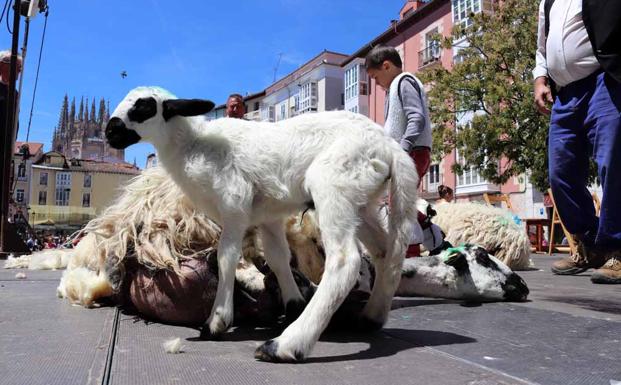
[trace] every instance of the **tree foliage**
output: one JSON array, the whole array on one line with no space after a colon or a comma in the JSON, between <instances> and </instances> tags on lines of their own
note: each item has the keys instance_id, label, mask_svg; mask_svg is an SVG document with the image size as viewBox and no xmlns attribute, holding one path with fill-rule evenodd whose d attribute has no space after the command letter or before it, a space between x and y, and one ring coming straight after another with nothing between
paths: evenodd
<instances>
[{"instance_id":1,"label":"tree foliage","mask_svg":"<svg viewBox=\"0 0 621 385\"><path fill-rule=\"evenodd\" d=\"M543 192L548 186L546 144L547 140L548 118L539 114L534 106L532 91L533 78L531 72L535 64L538 1L526 0L504 0L499 7L496 1L494 11L471 14L472 25L466 27L462 24L454 25L451 36L446 38L436 37L437 42L445 48L453 48L459 58L451 70L438 66L433 67L420 74L424 81L432 85L429 95L431 117L434 124L434 155L441 158L456 148L466 164L454 166L454 172L461 173L464 166L474 166L484 178L498 184L505 183L510 177L529 172L531 182ZM474 115L470 123L456 128L458 118L467 114Z\"/></svg>"}]
</instances>

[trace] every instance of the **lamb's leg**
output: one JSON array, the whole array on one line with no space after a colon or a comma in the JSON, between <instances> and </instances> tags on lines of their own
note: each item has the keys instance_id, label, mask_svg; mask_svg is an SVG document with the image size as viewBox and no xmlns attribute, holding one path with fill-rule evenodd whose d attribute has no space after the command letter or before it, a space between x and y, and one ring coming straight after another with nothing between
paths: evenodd
<instances>
[{"instance_id":1,"label":"lamb's leg","mask_svg":"<svg viewBox=\"0 0 621 385\"><path fill-rule=\"evenodd\" d=\"M361 210L361 216L363 220L358 229L358 238L365 247L370 255L374 260L378 258L383 258L386 251L387 234L382 224L381 213L378 205L373 204L366 207Z\"/></svg>"},{"instance_id":2,"label":"lamb's leg","mask_svg":"<svg viewBox=\"0 0 621 385\"><path fill-rule=\"evenodd\" d=\"M324 245L326 253L326 260L324 274L316 292L298 319L285 329L281 336L265 343L256 350L255 357L262 360L277 362L286 362L303 360L309 353L333 315L355 284L359 272L361 260L357 246L356 237L357 212L346 199L339 199L339 194L330 190L329 198L321 201L315 200Z\"/></svg>"},{"instance_id":3,"label":"lamb's leg","mask_svg":"<svg viewBox=\"0 0 621 385\"><path fill-rule=\"evenodd\" d=\"M385 246L382 246L383 253L379 255L372 255L372 259L375 269L375 279L370 298L369 299L363 310L359 326L363 328L372 330L381 328L387 319L392 303L392 299L401 279L403 256L391 256L386 253ZM386 245L388 236L383 228L382 224L386 222L385 214L378 206L371 210L367 210L364 215L365 224L361 228L366 228L375 235L381 245ZM367 239L367 247L372 246Z\"/></svg>"},{"instance_id":4,"label":"lamb's leg","mask_svg":"<svg viewBox=\"0 0 621 385\"><path fill-rule=\"evenodd\" d=\"M248 226L248 219L240 215L228 215L224 221L218 247L217 255L219 272L219 279L216 297L209 317L202 328L200 336L203 339L214 339L227 330L233 321L233 299L235 276L235 270L241 255L243 237Z\"/></svg>"},{"instance_id":5,"label":"lamb's leg","mask_svg":"<svg viewBox=\"0 0 621 385\"><path fill-rule=\"evenodd\" d=\"M286 318L288 323L292 322L298 317L305 307L306 303L295 282L289 263L291 258L291 254L285 233L284 223L280 221L270 223L261 225L259 228L263 243L264 251L264 256L270 268L276 276L281 290L283 302L285 306Z\"/></svg>"}]
</instances>

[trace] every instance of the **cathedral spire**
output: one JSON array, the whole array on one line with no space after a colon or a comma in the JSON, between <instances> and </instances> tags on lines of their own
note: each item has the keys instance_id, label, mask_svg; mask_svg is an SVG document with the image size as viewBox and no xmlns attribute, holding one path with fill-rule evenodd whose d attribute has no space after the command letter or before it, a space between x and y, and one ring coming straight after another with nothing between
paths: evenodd
<instances>
[{"instance_id":1,"label":"cathedral spire","mask_svg":"<svg viewBox=\"0 0 621 385\"><path fill-rule=\"evenodd\" d=\"M68 113L68 97L66 93L65 95L60 110L58 123L55 129L53 141L53 150L64 151L66 147L67 137Z\"/></svg>"},{"instance_id":2,"label":"cathedral spire","mask_svg":"<svg viewBox=\"0 0 621 385\"><path fill-rule=\"evenodd\" d=\"M82 95L80 103L78 118L78 121L82 121L84 117L84 98Z\"/></svg>"},{"instance_id":3,"label":"cathedral spire","mask_svg":"<svg viewBox=\"0 0 621 385\"><path fill-rule=\"evenodd\" d=\"M61 108L58 126L61 133L62 134L64 134L66 130L67 126L68 116L68 98L67 94L65 94Z\"/></svg>"},{"instance_id":4,"label":"cathedral spire","mask_svg":"<svg viewBox=\"0 0 621 385\"><path fill-rule=\"evenodd\" d=\"M98 118L98 124L101 126L103 126L104 120L105 122L106 112L106 106L104 98L101 98L100 102Z\"/></svg>"},{"instance_id":5,"label":"cathedral spire","mask_svg":"<svg viewBox=\"0 0 621 385\"><path fill-rule=\"evenodd\" d=\"M90 118L89 121L92 122L96 122L96 114L95 103L95 99L93 96L91 110L90 114Z\"/></svg>"},{"instance_id":6,"label":"cathedral spire","mask_svg":"<svg viewBox=\"0 0 621 385\"><path fill-rule=\"evenodd\" d=\"M75 121L75 109L76 111L75 102L75 97L73 97L72 100L70 109L69 114L68 125L69 131L71 136L73 136L75 129L74 123Z\"/></svg>"},{"instance_id":7,"label":"cathedral spire","mask_svg":"<svg viewBox=\"0 0 621 385\"><path fill-rule=\"evenodd\" d=\"M88 97L86 97L84 112L83 118L81 122L81 134L82 136L87 135L88 129L88 120L89 114L88 101Z\"/></svg>"}]
</instances>

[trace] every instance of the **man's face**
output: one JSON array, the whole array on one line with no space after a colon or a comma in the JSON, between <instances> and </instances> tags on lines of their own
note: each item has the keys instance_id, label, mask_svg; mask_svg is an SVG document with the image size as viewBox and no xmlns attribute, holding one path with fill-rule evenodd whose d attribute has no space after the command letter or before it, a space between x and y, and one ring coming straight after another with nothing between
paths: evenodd
<instances>
[{"instance_id":1,"label":"man's face","mask_svg":"<svg viewBox=\"0 0 621 385\"><path fill-rule=\"evenodd\" d=\"M226 116L233 118L243 118L245 111L245 107L242 101L238 98L228 98L226 105Z\"/></svg>"},{"instance_id":2,"label":"man's face","mask_svg":"<svg viewBox=\"0 0 621 385\"><path fill-rule=\"evenodd\" d=\"M0 62L0 76L2 80L5 84L9 82L10 68L10 64L8 63ZM18 61L17 73L18 77L20 73L22 68Z\"/></svg>"},{"instance_id":3,"label":"man's face","mask_svg":"<svg viewBox=\"0 0 621 385\"><path fill-rule=\"evenodd\" d=\"M371 68L367 69L367 72L371 78L375 80L377 84L385 89L389 89L391 83L394 78L394 75L392 69L392 64L388 61L384 61L380 67L376 68Z\"/></svg>"}]
</instances>

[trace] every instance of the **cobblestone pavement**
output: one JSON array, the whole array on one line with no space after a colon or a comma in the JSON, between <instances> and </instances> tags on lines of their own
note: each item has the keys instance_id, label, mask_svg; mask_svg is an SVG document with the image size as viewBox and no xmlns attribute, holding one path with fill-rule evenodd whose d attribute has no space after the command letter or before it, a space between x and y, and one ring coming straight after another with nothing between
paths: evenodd
<instances>
[{"instance_id":1,"label":"cobblestone pavement","mask_svg":"<svg viewBox=\"0 0 621 385\"><path fill-rule=\"evenodd\" d=\"M589 279L589 272L573 277L551 275L549 269L553 257L532 256L539 270L521 272L531 291L529 302L473 304L449 300L422 298L395 298L389 321L383 330L372 334L326 332L305 364L270 364L253 360L254 349L263 341L276 335L277 331L235 329L219 342L198 341L196 329L146 322L112 308L86 309L72 306L56 297L55 291L61 272L45 271L24 271L26 279L15 279L16 270L0 270L0 385L59 384L389 384L491 385L495 384L607 385L621 380L621 285L593 285ZM184 347L182 354L165 354L161 344L170 337L181 337Z\"/></svg>"}]
</instances>

